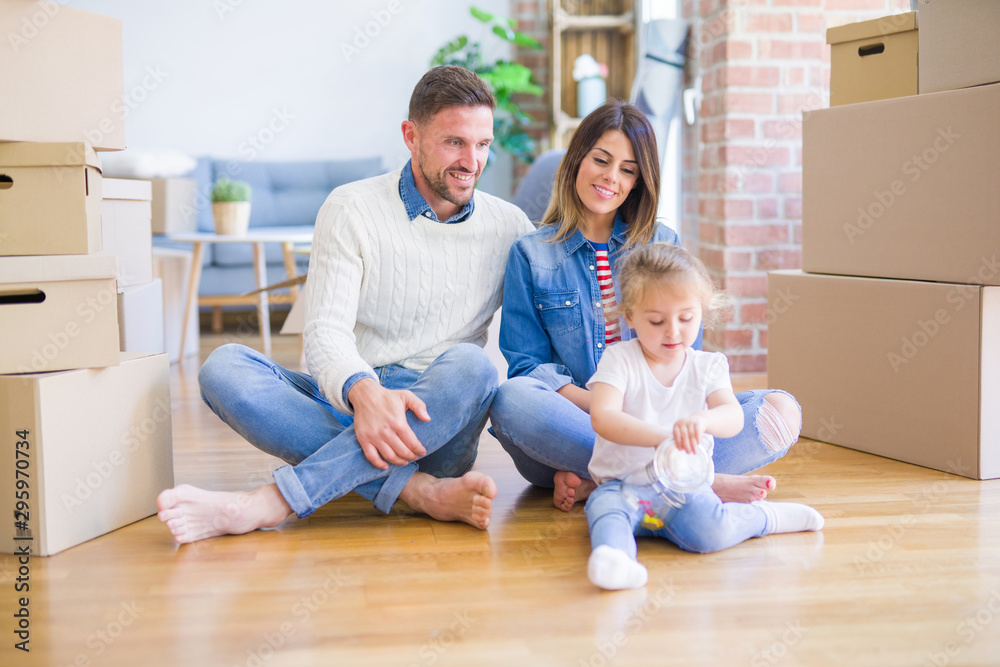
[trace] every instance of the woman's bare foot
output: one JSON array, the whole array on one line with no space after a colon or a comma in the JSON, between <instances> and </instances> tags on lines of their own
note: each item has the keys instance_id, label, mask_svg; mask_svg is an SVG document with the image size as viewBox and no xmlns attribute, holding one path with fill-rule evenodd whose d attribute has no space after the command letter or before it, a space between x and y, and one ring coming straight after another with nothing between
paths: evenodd
<instances>
[{"instance_id":1,"label":"woman's bare foot","mask_svg":"<svg viewBox=\"0 0 1000 667\"><path fill-rule=\"evenodd\" d=\"M553 499L555 507L566 512L570 511L575 503L584 501L597 486L592 480L581 478L574 473L567 471L558 471L554 477L554 490Z\"/></svg>"},{"instance_id":2,"label":"woman's bare foot","mask_svg":"<svg viewBox=\"0 0 1000 667\"><path fill-rule=\"evenodd\" d=\"M736 502L747 503L762 500L766 497L768 492L773 491L776 486L776 481L773 477L764 475L738 475L716 474L712 488L723 502Z\"/></svg>"},{"instance_id":3,"label":"woman's bare foot","mask_svg":"<svg viewBox=\"0 0 1000 667\"><path fill-rule=\"evenodd\" d=\"M183 484L171 489L164 490L157 498L158 518L165 523L177 542L182 544L225 534L243 534L257 529L277 526L293 513L275 484L271 484L250 492L213 492Z\"/></svg>"},{"instance_id":4,"label":"woman's bare foot","mask_svg":"<svg viewBox=\"0 0 1000 667\"><path fill-rule=\"evenodd\" d=\"M424 473L418 472L413 475L400 494L399 499L407 503L412 509L426 514L440 521L461 521L480 529L485 530L491 522L492 501L497 495L496 483L484 473L470 472L459 478L436 478Z\"/></svg>"}]
</instances>

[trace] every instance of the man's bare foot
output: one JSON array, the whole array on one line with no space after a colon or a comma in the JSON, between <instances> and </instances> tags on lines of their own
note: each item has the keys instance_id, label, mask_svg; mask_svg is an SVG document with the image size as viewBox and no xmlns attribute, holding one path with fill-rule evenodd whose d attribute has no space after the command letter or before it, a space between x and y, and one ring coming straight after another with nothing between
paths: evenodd
<instances>
[{"instance_id":1,"label":"man's bare foot","mask_svg":"<svg viewBox=\"0 0 1000 667\"><path fill-rule=\"evenodd\" d=\"M553 499L555 507L566 512L570 511L575 503L586 500L597 485L591 480L581 478L574 473L567 471L558 471L554 477L554 490Z\"/></svg>"},{"instance_id":2,"label":"man's bare foot","mask_svg":"<svg viewBox=\"0 0 1000 667\"><path fill-rule=\"evenodd\" d=\"M461 521L478 528L485 530L491 521L492 501L497 496L497 488L495 482L485 474L472 471L459 478L436 478L425 473L418 472L413 475L400 494L399 499L407 503L413 510L424 513L440 521Z\"/></svg>"},{"instance_id":3,"label":"man's bare foot","mask_svg":"<svg viewBox=\"0 0 1000 667\"><path fill-rule=\"evenodd\" d=\"M776 481L773 477L764 475L738 475L716 474L712 488L723 502L739 502L746 503L763 500L769 491L773 491L776 487Z\"/></svg>"},{"instance_id":4,"label":"man's bare foot","mask_svg":"<svg viewBox=\"0 0 1000 667\"><path fill-rule=\"evenodd\" d=\"M164 490L157 498L158 518L165 523L177 542L182 544L225 534L243 534L257 529L277 526L293 513L275 484L271 484L249 492L213 492L183 484L171 489Z\"/></svg>"}]
</instances>

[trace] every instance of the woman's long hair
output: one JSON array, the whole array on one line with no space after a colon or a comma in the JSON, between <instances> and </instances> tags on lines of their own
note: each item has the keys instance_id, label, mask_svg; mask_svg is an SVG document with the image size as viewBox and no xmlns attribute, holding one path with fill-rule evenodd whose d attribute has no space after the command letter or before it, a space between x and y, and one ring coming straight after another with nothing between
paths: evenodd
<instances>
[{"instance_id":1,"label":"woman's long hair","mask_svg":"<svg viewBox=\"0 0 1000 667\"><path fill-rule=\"evenodd\" d=\"M609 100L606 104L589 114L575 132L557 173L550 202L542 221L541 225L560 225L553 242L557 242L573 234L584 221L584 206L576 191L576 178L582 162L603 134L609 130L620 130L630 140L638 165L638 177L634 186L619 210L628 226L626 247L645 244L651 240L655 229L660 185L659 161L654 130L645 115L631 104L618 100Z\"/></svg>"}]
</instances>

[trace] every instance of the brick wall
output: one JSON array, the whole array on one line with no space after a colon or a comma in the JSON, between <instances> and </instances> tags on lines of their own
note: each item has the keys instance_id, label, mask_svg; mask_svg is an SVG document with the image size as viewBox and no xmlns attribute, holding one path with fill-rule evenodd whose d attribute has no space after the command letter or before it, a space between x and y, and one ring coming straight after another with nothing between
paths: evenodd
<instances>
[{"instance_id":1,"label":"brick wall","mask_svg":"<svg viewBox=\"0 0 1000 667\"><path fill-rule=\"evenodd\" d=\"M520 107L535 120L527 130L537 143L536 155L549 148L549 131L550 119L549 106L551 97L550 92L549 63L550 25L549 4L548 0L511 0L511 18L517 21L517 30L525 33L539 41L545 50L541 51L519 48L515 49L514 57L516 61L531 68L535 80L545 92L543 97L522 95L515 98ZM515 188L529 166L515 160L513 184Z\"/></svg>"},{"instance_id":2,"label":"brick wall","mask_svg":"<svg viewBox=\"0 0 1000 667\"><path fill-rule=\"evenodd\" d=\"M730 294L734 308L724 327L706 333L706 348L726 351L733 371L762 371L766 369L767 331L767 270L801 267L801 112L828 106L829 48L824 41L827 27L873 18L909 9L909 0L682 0L683 16L692 22L689 77L700 75L703 95L696 124L685 128L683 140L683 233L685 245L701 257L719 284Z\"/></svg>"}]
</instances>

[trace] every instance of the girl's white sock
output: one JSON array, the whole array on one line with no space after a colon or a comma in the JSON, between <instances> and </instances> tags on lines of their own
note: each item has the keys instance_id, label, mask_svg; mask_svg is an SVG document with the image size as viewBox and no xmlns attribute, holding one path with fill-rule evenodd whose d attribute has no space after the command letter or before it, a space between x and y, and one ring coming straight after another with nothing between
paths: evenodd
<instances>
[{"instance_id":1,"label":"girl's white sock","mask_svg":"<svg viewBox=\"0 0 1000 667\"><path fill-rule=\"evenodd\" d=\"M646 568L622 551L607 545L600 545L593 550L588 560L588 578L594 585L606 590L618 590L639 588L647 584L648 574Z\"/></svg>"},{"instance_id":2,"label":"girl's white sock","mask_svg":"<svg viewBox=\"0 0 1000 667\"><path fill-rule=\"evenodd\" d=\"M768 529L766 534L786 533L821 530L825 522L823 516L817 511L811 507L803 504L790 502L756 501L751 505L760 507L768 517Z\"/></svg>"}]
</instances>

